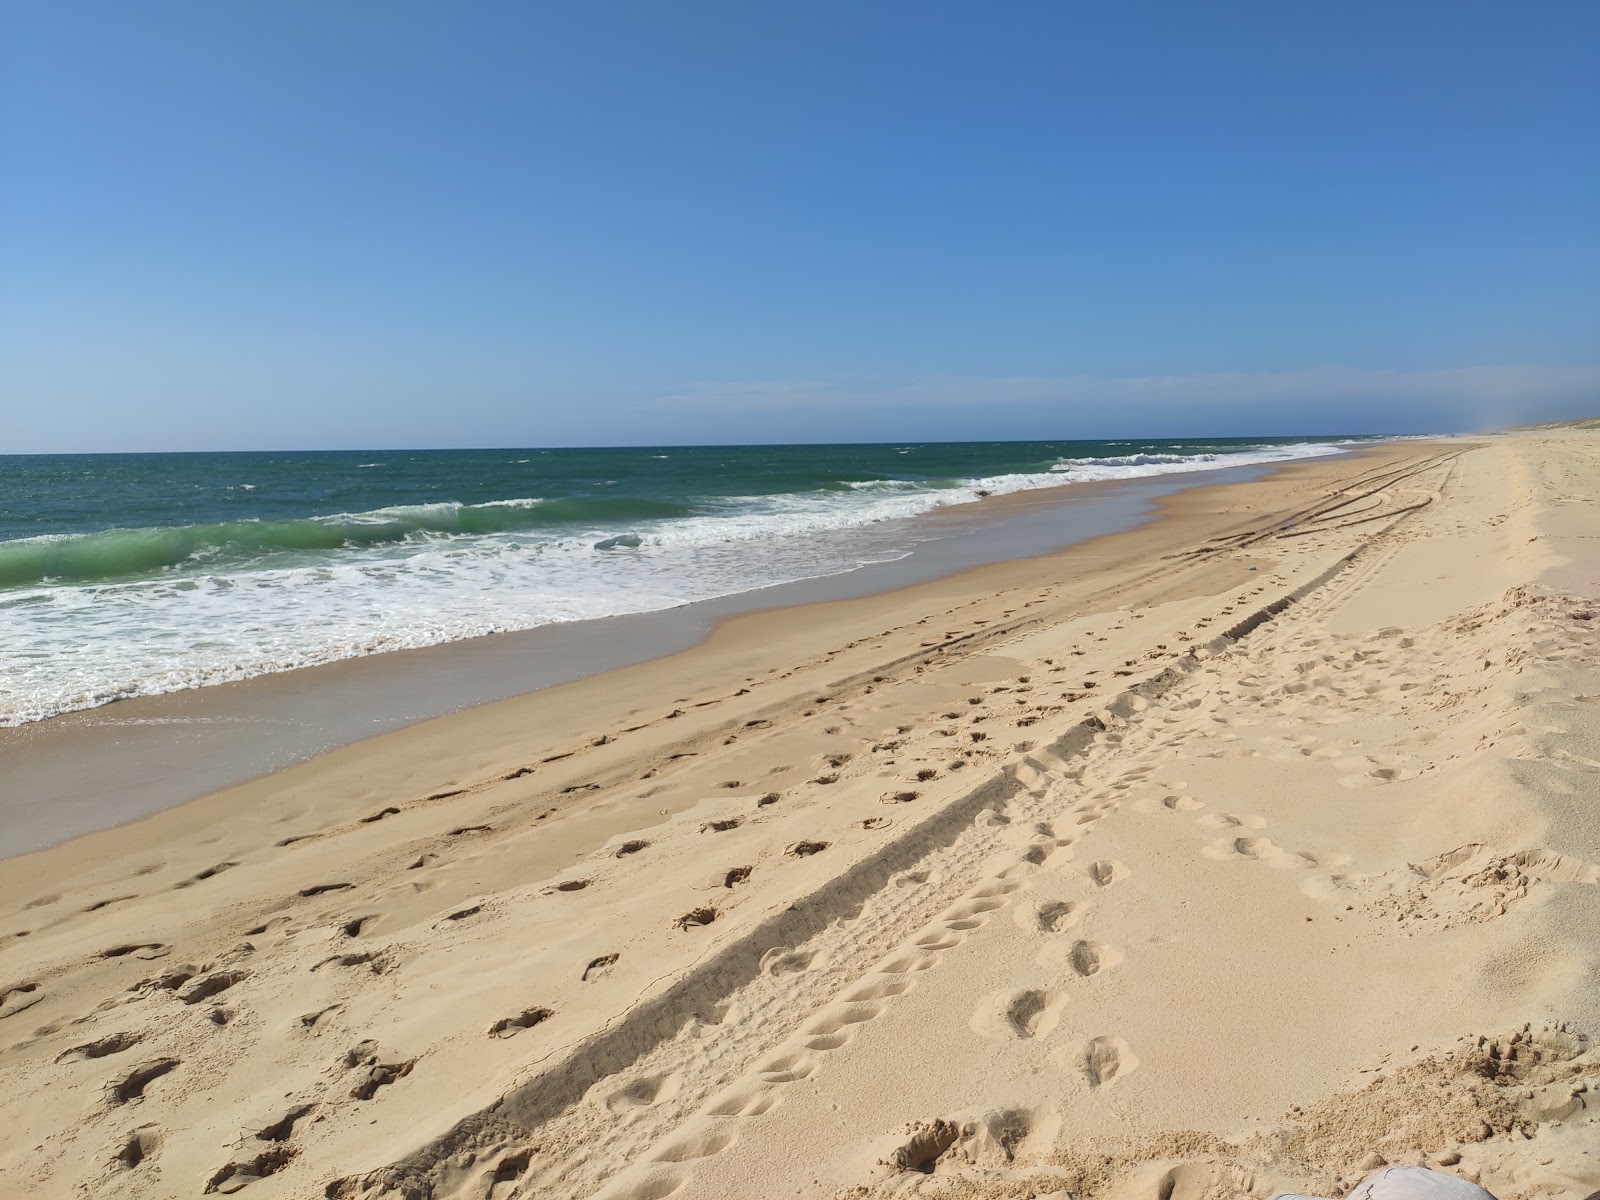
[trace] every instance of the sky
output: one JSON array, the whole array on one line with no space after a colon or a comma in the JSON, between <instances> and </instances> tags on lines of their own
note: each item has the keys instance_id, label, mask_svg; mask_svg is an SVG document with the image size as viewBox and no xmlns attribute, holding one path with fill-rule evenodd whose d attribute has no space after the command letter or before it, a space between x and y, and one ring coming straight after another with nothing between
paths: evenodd
<instances>
[{"instance_id":1,"label":"sky","mask_svg":"<svg viewBox=\"0 0 1600 1200\"><path fill-rule=\"evenodd\" d=\"M1587 0L1098 3L936 0L422 3L411 0L0 3L0 453L1425 432L1600 413L1600 6Z\"/></svg>"}]
</instances>

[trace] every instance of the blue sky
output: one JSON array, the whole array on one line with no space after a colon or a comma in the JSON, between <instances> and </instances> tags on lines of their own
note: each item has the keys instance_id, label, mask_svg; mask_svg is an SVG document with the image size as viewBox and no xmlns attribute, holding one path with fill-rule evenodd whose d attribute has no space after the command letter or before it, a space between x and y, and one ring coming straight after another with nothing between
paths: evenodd
<instances>
[{"instance_id":1,"label":"blue sky","mask_svg":"<svg viewBox=\"0 0 1600 1200\"><path fill-rule=\"evenodd\" d=\"M1185 3L436 3L19 3L0 3L0 452L1417 431L1600 412L1600 4L1583 2Z\"/></svg>"}]
</instances>

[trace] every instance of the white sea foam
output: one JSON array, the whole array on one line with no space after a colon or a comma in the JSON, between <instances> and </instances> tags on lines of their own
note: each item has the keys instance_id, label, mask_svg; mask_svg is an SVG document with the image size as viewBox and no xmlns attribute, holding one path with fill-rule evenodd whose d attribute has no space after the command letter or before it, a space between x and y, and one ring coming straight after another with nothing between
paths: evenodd
<instances>
[{"instance_id":1,"label":"white sea foam","mask_svg":"<svg viewBox=\"0 0 1600 1200\"><path fill-rule=\"evenodd\" d=\"M987 494L1284 461L1338 452L1327 442L1193 456L1145 454L1064 460L1044 471L998 475L937 486L888 478L853 481L848 490L725 499L696 516L563 531L523 530L461 536L449 531L458 502L399 506L359 515L360 520L439 518L440 530L297 564L284 555L248 568L179 571L131 582L29 587L0 593L0 645L5 646L6 670L0 678L0 724L15 725L129 696L174 691L368 654L562 622L653 610L804 578L833 574L906 555L925 531L909 518ZM542 500L523 496L473 507L534 508Z\"/></svg>"}]
</instances>

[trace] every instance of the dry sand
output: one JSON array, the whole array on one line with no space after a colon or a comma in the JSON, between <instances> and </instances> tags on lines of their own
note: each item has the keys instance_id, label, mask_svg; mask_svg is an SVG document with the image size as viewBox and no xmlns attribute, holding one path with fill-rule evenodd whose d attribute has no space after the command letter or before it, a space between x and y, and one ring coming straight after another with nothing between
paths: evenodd
<instances>
[{"instance_id":1,"label":"dry sand","mask_svg":"<svg viewBox=\"0 0 1600 1200\"><path fill-rule=\"evenodd\" d=\"M1589 1197L1600 1184L1600 671L1600 433L1547 428L1468 443L1395 443L1349 459L1299 464L1260 482L1184 492L1157 523L1038 560L1002 564L882 596L737 618L685 654L413 727L126 826L0 865L0 1194L35 1197L476 1197L1056 1196L1175 1200L1338 1189L1377 1161L1433 1161L1511 1197Z\"/></svg>"}]
</instances>

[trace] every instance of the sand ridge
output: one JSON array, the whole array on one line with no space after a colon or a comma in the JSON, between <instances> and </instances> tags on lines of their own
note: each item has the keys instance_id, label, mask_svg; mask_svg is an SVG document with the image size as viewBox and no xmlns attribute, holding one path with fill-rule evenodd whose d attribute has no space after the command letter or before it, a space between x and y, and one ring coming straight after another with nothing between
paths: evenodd
<instances>
[{"instance_id":1,"label":"sand ridge","mask_svg":"<svg viewBox=\"0 0 1600 1200\"><path fill-rule=\"evenodd\" d=\"M1581 987L1600 874L1593 801L1595 616L1590 599L1539 581L1581 552L1600 442L1550 430L1476 445L1419 445L1278 476L1178 531L1164 548L1065 577L1051 560L858 606L846 637L822 641L804 612L667 690L573 715L583 739L554 737L526 704L419 727L409 759L400 733L242 792L251 809L154 841L160 819L118 830L125 850L96 862L34 855L0 883L0 1069L15 1122L0 1167L31 1194L429 1196L1037 1195L1222 1196L1336 1184L1372 1153L1442 1155L1508 1195L1587 1195L1581 1148L1597 1018ZM1449 1094L1459 1119L1377 1144L1370 1120L1397 1121L1424 1085ZM1527 1045L1530 1071L1483 1091L1481 1061ZM1411 1082L1375 1099L1362 1068ZM464 759L448 743L488 732Z\"/></svg>"}]
</instances>

